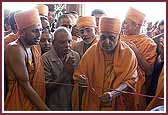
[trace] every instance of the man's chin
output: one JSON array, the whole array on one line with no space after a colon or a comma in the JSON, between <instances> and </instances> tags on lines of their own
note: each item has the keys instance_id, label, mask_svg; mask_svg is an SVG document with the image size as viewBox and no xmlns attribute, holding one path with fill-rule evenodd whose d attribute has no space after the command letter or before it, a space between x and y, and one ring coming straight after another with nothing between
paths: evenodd
<instances>
[{"instance_id":1,"label":"man's chin","mask_svg":"<svg viewBox=\"0 0 168 115\"><path fill-rule=\"evenodd\" d=\"M38 45L39 43L39 41L37 41L32 44L34 45Z\"/></svg>"},{"instance_id":2,"label":"man's chin","mask_svg":"<svg viewBox=\"0 0 168 115\"><path fill-rule=\"evenodd\" d=\"M87 44L91 44L93 40L92 41L90 40L85 40L84 43Z\"/></svg>"},{"instance_id":3,"label":"man's chin","mask_svg":"<svg viewBox=\"0 0 168 115\"><path fill-rule=\"evenodd\" d=\"M113 52L113 49L103 49L105 52L109 54Z\"/></svg>"}]
</instances>

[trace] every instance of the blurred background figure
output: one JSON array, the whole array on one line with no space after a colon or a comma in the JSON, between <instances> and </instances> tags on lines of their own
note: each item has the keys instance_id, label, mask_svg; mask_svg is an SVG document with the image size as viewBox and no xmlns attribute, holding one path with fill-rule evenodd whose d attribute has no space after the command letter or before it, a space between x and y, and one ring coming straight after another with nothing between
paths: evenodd
<instances>
[{"instance_id":1,"label":"blurred background figure","mask_svg":"<svg viewBox=\"0 0 168 115\"><path fill-rule=\"evenodd\" d=\"M43 31L42 32L42 33L40 41L41 53L43 54L51 49L53 40L53 35L47 31L45 30Z\"/></svg>"},{"instance_id":2,"label":"blurred background figure","mask_svg":"<svg viewBox=\"0 0 168 115\"><path fill-rule=\"evenodd\" d=\"M95 16L96 20L96 25L99 26L99 21L100 17L105 16L106 16L106 14L103 10L99 9L96 9L92 11L91 16Z\"/></svg>"},{"instance_id":3,"label":"blurred background figure","mask_svg":"<svg viewBox=\"0 0 168 115\"><path fill-rule=\"evenodd\" d=\"M11 31L11 27L9 21L10 13L11 11L7 9L4 9L4 36L9 35L7 34L11 33L12 29Z\"/></svg>"},{"instance_id":4,"label":"blurred background figure","mask_svg":"<svg viewBox=\"0 0 168 115\"><path fill-rule=\"evenodd\" d=\"M158 25L157 27L152 34L152 38L153 37L162 33L164 33L164 20L161 20Z\"/></svg>"},{"instance_id":5,"label":"blurred background figure","mask_svg":"<svg viewBox=\"0 0 168 115\"><path fill-rule=\"evenodd\" d=\"M50 24L48 18L49 9L47 5L40 4L36 6L37 7L34 7L38 9L41 21L43 30L46 30L50 32L51 31L50 28Z\"/></svg>"},{"instance_id":6,"label":"blurred background figure","mask_svg":"<svg viewBox=\"0 0 168 115\"><path fill-rule=\"evenodd\" d=\"M56 17L56 8L54 4L44 4L47 5L49 9L48 16L49 23L51 28L51 32L54 32L56 28L56 25L57 21L55 17Z\"/></svg>"},{"instance_id":7,"label":"blurred background figure","mask_svg":"<svg viewBox=\"0 0 168 115\"><path fill-rule=\"evenodd\" d=\"M96 30L96 34L100 33L99 32L98 28L99 30L99 21L102 16L106 16L106 13L101 9L96 9L91 12L91 16L94 16L96 20L96 26L97 26Z\"/></svg>"}]
</instances>

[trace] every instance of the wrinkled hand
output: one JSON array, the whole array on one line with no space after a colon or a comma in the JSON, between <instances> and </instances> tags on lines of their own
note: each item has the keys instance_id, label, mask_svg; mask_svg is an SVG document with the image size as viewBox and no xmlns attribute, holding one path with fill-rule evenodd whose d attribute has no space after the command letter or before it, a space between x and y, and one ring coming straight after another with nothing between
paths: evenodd
<instances>
[{"instance_id":1,"label":"wrinkled hand","mask_svg":"<svg viewBox=\"0 0 168 115\"><path fill-rule=\"evenodd\" d=\"M99 98L101 102L111 102L112 100L112 96L114 96L110 93L112 92L106 92L101 96Z\"/></svg>"},{"instance_id":2,"label":"wrinkled hand","mask_svg":"<svg viewBox=\"0 0 168 115\"><path fill-rule=\"evenodd\" d=\"M88 84L88 77L87 79L86 75L80 75L78 81L79 85L82 85L87 86Z\"/></svg>"},{"instance_id":3,"label":"wrinkled hand","mask_svg":"<svg viewBox=\"0 0 168 115\"><path fill-rule=\"evenodd\" d=\"M67 61L63 62L64 64L64 70L70 73L71 74L73 74L74 70L75 57L74 56L70 56Z\"/></svg>"},{"instance_id":4,"label":"wrinkled hand","mask_svg":"<svg viewBox=\"0 0 168 115\"><path fill-rule=\"evenodd\" d=\"M125 43L135 52L135 54L139 52L139 51L136 46L133 42L130 41Z\"/></svg>"}]
</instances>

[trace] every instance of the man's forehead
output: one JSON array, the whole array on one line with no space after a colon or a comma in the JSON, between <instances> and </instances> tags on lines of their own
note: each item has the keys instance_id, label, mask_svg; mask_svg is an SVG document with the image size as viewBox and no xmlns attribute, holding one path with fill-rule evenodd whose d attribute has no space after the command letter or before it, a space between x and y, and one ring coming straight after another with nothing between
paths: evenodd
<instances>
[{"instance_id":1,"label":"man's forehead","mask_svg":"<svg viewBox=\"0 0 168 115\"><path fill-rule=\"evenodd\" d=\"M90 28L88 29L92 29L96 27L88 26L84 26L79 29L81 30Z\"/></svg>"},{"instance_id":2,"label":"man's forehead","mask_svg":"<svg viewBox=\"0 0 168 115\"><path fill-rule=\"evenodd\" d=\"M51 35L49 33L47 34L48 33L43 33L41 37L41 38L46 40L53 39Z\"/></svg>"},{"instance_id":3,"label":"man's forehead","mask_svg":"<svg viewBox=\"0 0 168 115\"><path fill-rule=\"evenodd\" d=\"M66 23L64 22L68 23L66 22L71 23L72 23L72 20L70 18L66 17L63 18L59 21L62 23Z\"/></svg>"},{"instance_id":4,"label":"man's forehead","mask_svg":"<svg viewBox=\"0 0 168 115\"><path fill-rule=\"evenodd\" d=\"M126 23L131 23L135 24L137 23L132 20L128 18L127 18L123 21Z\"/></svg>"},{"instance_id":5,"label":"man's forehead","mask_svg":"<svg viewBox=\"0 0 168 115\"><path fill-rule=\"evenodd\" d=\"M60 36L68 36L68 33L65 31L59 31L54 34L55 37Z\"/></svg>"},{"instance_id":6,"label":"man's forehead","mask_svg":"<svg viewBox=\"0 0 168 115\"><path fill-rule=\"evenodd\" d=\"M100 32L100 35L110 35L117 36L118 34L110 32Z\"/></svg>"},{"instance_id":7,"label":"man's forehead","mask_svg":"<svg viewBox=\"0 0 168 115\"><path fill-rule=\"evenodd\" d=\"M42 25L40 24L34 24L36 25L32 25L24 29L41 29L42 27Z\"/></svg>"}]
</instances>

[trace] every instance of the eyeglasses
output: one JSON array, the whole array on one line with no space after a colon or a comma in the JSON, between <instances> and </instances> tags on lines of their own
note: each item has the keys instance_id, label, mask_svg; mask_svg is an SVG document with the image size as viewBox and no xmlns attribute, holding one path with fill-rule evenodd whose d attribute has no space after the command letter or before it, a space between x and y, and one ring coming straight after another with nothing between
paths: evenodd
<instances>
[{"instance_id":1,"label":"eyeglasses","mask_svg":"<svg viewBox=\"0 0 168 115\"><path fill-rule=\"evenodd\" d=\"M43 29L41 28L38 28L30 30L35 33L40 32L42 32Z\"/></svg>"},{"instance_id":2,"label":"eyeglasses","mask_svg":"<svg viewBox=\"0 0 168 115\"><path fill-rule=\"evenodd\" d=\"M88 33L92 32L94 30L91 28L86 28L78 30L80 31L80 34L84 34L84 30L85 31Z\"/></svg>"},{"instance_id":3,"label":"eyeglasses","mask_svg":"<svg viewBox=\"0 0 168 115\"><path fill-rule=\"evenodd\" d=\"M114 41L115 40L117 36L113 35L108 35L110 36L105 35L101 34L103 35L100 35L100 40L104 41L105 40L108 38L110 41Z\"/></svg>"}]
</instances>

